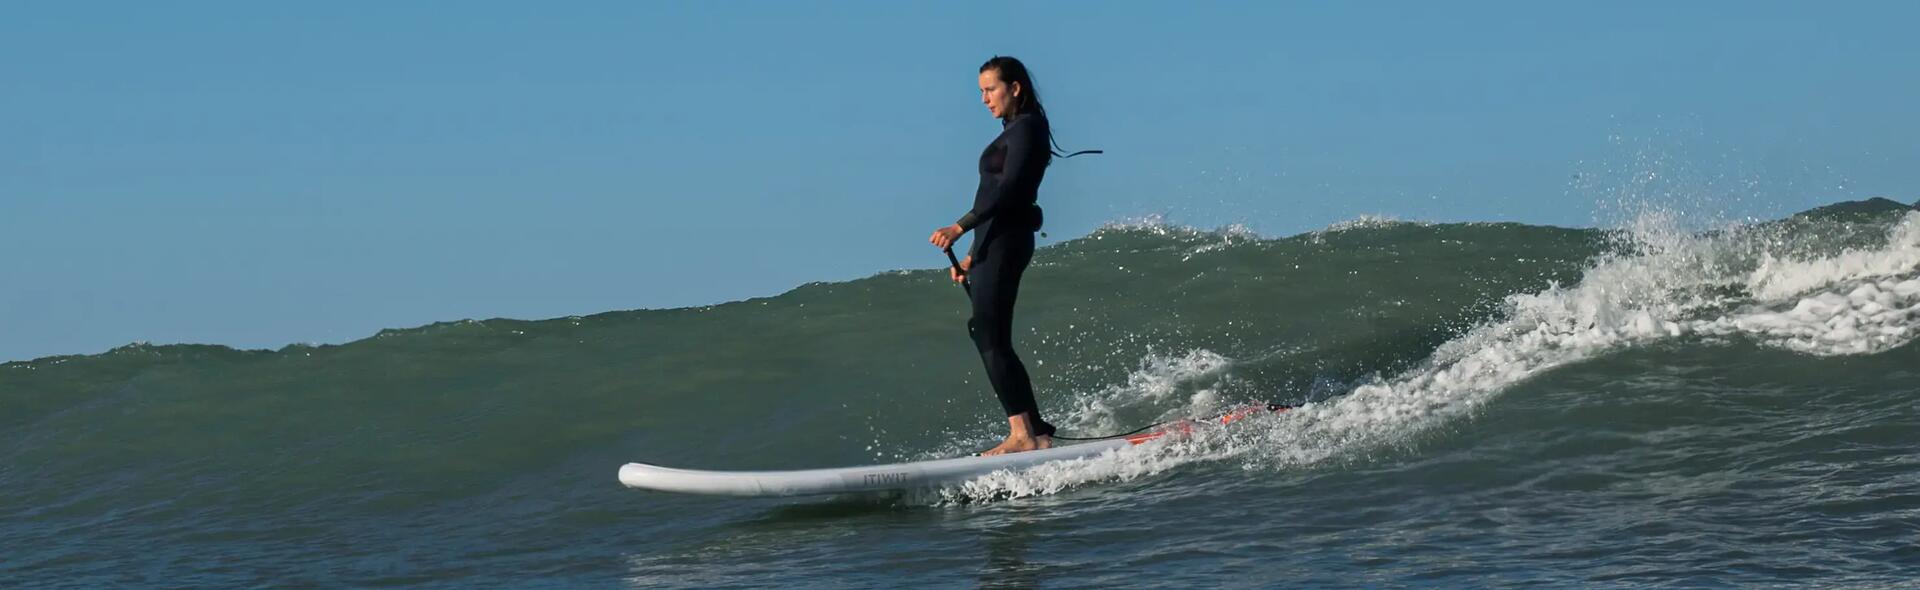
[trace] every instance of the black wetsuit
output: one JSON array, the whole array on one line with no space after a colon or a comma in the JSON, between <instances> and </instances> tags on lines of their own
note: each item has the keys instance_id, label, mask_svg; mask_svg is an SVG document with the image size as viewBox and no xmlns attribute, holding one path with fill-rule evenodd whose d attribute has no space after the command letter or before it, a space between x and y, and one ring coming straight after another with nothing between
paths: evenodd
<instances>
[{"instance_id":1,"label":"black wetsuit","mask_svg":"<svg viewBox=\"0 0 1920 590\"><path fill-rule=\"evenodd\" d=\"M1027 370L1012 348L1012 318L1020 280L1034 253L1036 232L1041 227L1042 213L1036 202L1038 188L1051 157L1049 125L1043 114L1020 114L1003 122L1003 131L983 152L979 165L981 179L972 209L956 223L974 233L968 277L971 284L972 316L967 327L984 362L989 380L1008 416L1031 412L1032 436L1053 435L1055 428L1041 418Z\"/></svg>"}]
</instances>

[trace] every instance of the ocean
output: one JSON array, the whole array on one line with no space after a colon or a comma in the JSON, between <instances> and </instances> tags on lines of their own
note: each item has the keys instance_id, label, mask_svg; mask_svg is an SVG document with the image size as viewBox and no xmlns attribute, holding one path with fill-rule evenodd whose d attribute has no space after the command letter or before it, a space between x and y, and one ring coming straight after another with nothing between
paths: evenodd
<instances>
[{"instance_id":1,"label":"ocean","mask_svg":"<svg viewBox=\"0 0 1920 590\"><path fill-rule=\"evenodd\" d=\"M856 465L961 455L996 443L1006 428L966 333L966 298L941 269L907 269L719 305L536 320L461 320L382 332L350 343L242 351L215 345L150 345L0 364L0 586L31 588L171 587L992 588L1553 587L1912 587L1920 573L1920 226L1914 207L1879 199L1833 205L1781 219L1696 227L1654 211L1608 229L1362 219L1286 238L1152 222L1118 223L1041 248L1023 286L1015 334L1047 417L1069 435L1102 435L1260 401L1301 407L1112 453L910 494L769 499L686 496L625 489L614 476L626 461L706 469L780 469Z\"/></svg>"}]
</instances>

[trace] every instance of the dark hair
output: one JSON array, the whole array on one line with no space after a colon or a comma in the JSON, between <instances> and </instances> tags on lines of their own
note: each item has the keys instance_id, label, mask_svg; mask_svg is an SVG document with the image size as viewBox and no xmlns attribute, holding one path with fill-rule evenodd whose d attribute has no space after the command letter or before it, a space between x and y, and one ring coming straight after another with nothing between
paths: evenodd
<instances>
[{"instance_id":1,"label":"dark hair","mask_svg":"<svg viewBox=\"0 0 1920 590\"><path fill-rule=\"evenodd\" d=\"M995 71L1002 83L1017 83L1022 90L1015 113L1034 113L1043 117L1047 115L1038 91L1026 66L1019 59L1009 56L993 56L980 67L980 74L991 70ZM1047 140L1053 155L1066 158L1088 153L1102 153L1102 150L1085 150L1069 154L1063 154L1054 138L1049 124Z\"/></svg>"},{"instance_id":2,"label":"dark hair","mask_svg":"<svg viewBox=\"0 0 1920 590\"><path fill-rule=\"evenodd\" d=\"M1045 116L1046 112L1030 74L1025 65L1019 59L1009 56L994 56L980 67L980 74L991 70L995 71L1003 83L1017 83L1022 90L1016 112L1031 112Z\"/></svg>"}]
</instances>

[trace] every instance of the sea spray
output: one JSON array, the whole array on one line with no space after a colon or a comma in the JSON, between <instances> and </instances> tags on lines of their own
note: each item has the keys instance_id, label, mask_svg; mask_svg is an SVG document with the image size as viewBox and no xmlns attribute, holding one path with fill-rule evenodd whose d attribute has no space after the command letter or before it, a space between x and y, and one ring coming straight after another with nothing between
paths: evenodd
<instances>
[{"instance_id":1,"label":"sea spray","mask_svg":"<svg viewBox=\"0 0 1920 590\"><path fill-rule=\"evenodd\" d=\"M1904 346L1920 333L1920 213L1909 213L1890 226L1878 247L1804 260L1785 260L1767 250L1774 227L1733 227L1702 233L1681 232L1673 218L1649 213L1612 236L1617 249L1599 254L1577 283L1508 297L1499 316L1439 346L1422 365L1391 377L1379 377L1329 401L1308 404L1285 415L1238 427L1262 434L1258 445L1222 432L1209 432L1017 473L1000 473L971 482L940 497L944 501L1051 494L1091 481L1132 480L1196 462L1240 459L1247 467L1288 468L1407 442L1426 430L1465 418L1512 386L1541 373L1618 350L1685 338L1742 334L1767 345L1813 354L1870 354ZM1175 382L1225 374L1234 361L1206 350L1179 357L1149 357L1124 385L1076 397L1068 423L1116 427L1112 408L1165 401ZM1200 410L1219 401L1214 390L1195 387L1194 405L1185 409ZM1727 292L1728 284L1746 284L1744 292ZM1346 224L1329 232L1375 225Z\"/></svg>"}]
</instances>

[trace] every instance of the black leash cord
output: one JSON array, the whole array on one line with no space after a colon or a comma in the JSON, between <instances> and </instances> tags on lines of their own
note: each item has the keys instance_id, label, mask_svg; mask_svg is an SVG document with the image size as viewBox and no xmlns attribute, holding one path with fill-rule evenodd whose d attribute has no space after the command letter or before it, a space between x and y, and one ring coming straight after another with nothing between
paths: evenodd
<instances>
[{"instance_id":1,"label":"black leash cord","mask_svg":"<svg viewBox=\"0 0 1920 590\"><path fill-rule=\"evenodd\" d=\"M1123 437L1133 435L1150 429L1168 424L1170 422L1160 422L1141 427L1129 432L1104 436L1090 437L1069 437L1056 434L1051 437L1059 440L1086 441L1103 440Z\"/></svg>"},{"instance_id":2,"label":"black leash cord","mask_svg":"<svg viewBox=\"0 0 1920 590\"><path fill-rule=\"evenodd\" d=\"M1172 423L1174 421L1164 421L1148 425L1125 433L1102 436L1081 438L1082 437L1069 437L1056 434L1051 437L1060 440L1083 441L1105 440L1129 436L1157 427ZM1274 403L1267 403L1266 410L1270 412L1276 412L1293 409L1297 406Z\"/></svg>"}]
</instances>

